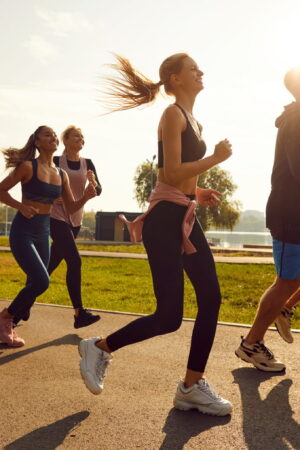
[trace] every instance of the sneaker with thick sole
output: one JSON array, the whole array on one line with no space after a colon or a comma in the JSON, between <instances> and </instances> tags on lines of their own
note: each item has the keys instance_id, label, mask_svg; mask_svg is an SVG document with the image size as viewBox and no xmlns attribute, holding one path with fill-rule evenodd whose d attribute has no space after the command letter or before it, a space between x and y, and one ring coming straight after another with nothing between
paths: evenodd
<instances>
[{"instance_id":1,"label":"sneaker with thick sole","mask_svg":"<svg viewBox=\"0 0 300 450\"><path fill-rule=\"evenodd\" d=\"M80 309L78 316L74 316L74 328L76 328L76 329L88 326L100 320L100 315L96 315L85 309Z\"/></svg>"},{"instance_id":2,"label":"sneaker with thick sole","mask_svg":"<svg viewBox=\"0 0 300 450\"><path fill-rule=\"evenodd\" d=\"M13 323L11 319L6 319L2 317L0 317L0 341L6 344L11 347L18 347L22 346L26 343L23 339L19 337L13 328Z\"/></svg>"},{"instance_id":3,"label":"sneaker with thick sole","mask_svg":"<svg viewBox=\"0 0 300 450\"><path fill-rule=\"evenodd\" d=\"M79 353L82 358L80 362L80 370L82 378L85 384L89 391L96 395L100 394L102 392L103 388L104 377L106 376L106 371L108 366L111 362L113 358L111 354L104 351L99 348L94 344L100 340L99 336L94 338L86 339L80 341L78 349L79 349Z\"/></svg>"},{"instance_id":4,"label":"sneaker with thick sole","mask_svg":"<svg viewBox=\"0 0 300 450\"><path fill-rule=\"evenodd\" d=\"M286 307L284 307L280 314L275 320L274 322L277 330L282 339L288 343L293 343L294 340L291 331L291 321L294 314L294 308L290 309Z\"/></svg>"},{"instance_id":5,"label":"sneaker with thick sole","mask_svg":"<svg viewBox=\"0 0 300 450\"><path fill-rule=\"evenodd\" d=\"M15 347L20 347L25 345L25 340L19 336L17 334L15 330L13 328L13 342L12 346Z\"/></svg>"},{"instance_id":6,"label":"sneaker with thick sole","mask_svg":"<svg viewBox=\"0 0 300 450\"><path fill-rule=\"evenodd\" d=\"M253 364L257 369L268 372L281 372L286 369L285 365L280 361L276 360L272 352L265 346L263 341L257 341L255 344L251 345L245 342L245 340L241 337L242 341L239 347L235 352L236 356L240 358L244 361Z\"/></svg>"},{"instance_id":7,"label":"sneaker with thick sole","mask_svg":"<svg viewBox=\"0 0 300 450\"><path fill-rule=\"evenodd\" d=\"M186 411L188 410L195 409L202 413L211 415L222 416L229 415L232 411L232 405L229 401L218 396L210 384L203 378L189 388L185 388L184 383L180 382L177 388L173 403L175 408Z\"/></svg>"}]
</instances>

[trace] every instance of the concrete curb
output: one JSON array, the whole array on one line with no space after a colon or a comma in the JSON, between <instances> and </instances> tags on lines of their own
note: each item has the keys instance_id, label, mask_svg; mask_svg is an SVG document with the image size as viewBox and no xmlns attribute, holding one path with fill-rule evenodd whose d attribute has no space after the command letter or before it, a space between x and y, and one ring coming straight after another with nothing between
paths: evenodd
<instances>
[{"instance_id":1,"label":"concrete curb","mask_svg":"<svg viewBox=\"0 0 300 450\"><path fill-rule=\"evenodd\" d=\"M114 314L133 316L142 317L147 316L147 314L120 311L108 310L92 308L87 308L88 310L98 312ZM218 325L237 327L246 328L251 328L251 324L243 324L226 322L218 321ZM42 306L59 307L57 308L73 309L71 306L54 304L42 303L35 302L36 305ZM192 318L183 318L183 321L188 322L193 322L196 320ZM300 329L291 329L291 331L296 333L300 333ZM276 327L269 327L269 330L273 331L277 331ZM6 300L4 299L0 299L1 300Z\"/></svg>"}]
</instances>

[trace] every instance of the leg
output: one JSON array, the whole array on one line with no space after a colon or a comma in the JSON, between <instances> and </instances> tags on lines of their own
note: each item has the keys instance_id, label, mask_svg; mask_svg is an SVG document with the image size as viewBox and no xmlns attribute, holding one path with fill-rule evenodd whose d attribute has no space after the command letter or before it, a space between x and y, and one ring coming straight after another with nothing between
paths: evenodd
<instances>
[{"instance_id":1,"label":"leg","mask_svg":"<svg viewBox=\"0 0 300 450\"><path fill-rule=\"evenodd\" d=\"M184 268L195 290L198 308L198 312L196 318L193 331L185 381L187 386L194 384L198 379L202 377L214 339L221 300L221 296L214 262L212 254L203 232L199 223L196 221L192 232L190 238L198 252L190 255L184 255Z\"/></svg>"},{"instance_id":2,"label":"leg","mask_svg":"<svg viewBox=\"0 0 300 450\"><path fill-rule=\"evenodd\" d=\"M149 214L144 222L143 235L144 244L148 255L150 267L152 272L154 289L157 299L157 307L155 313L136 320L112 334L105 339L94 338L80 341L79 350L82 357L80 364L81 375L88 389L94 394L98 394L102 391L105 372L111 358L110 352L131 344L159 335L174 331L181 325L183 308L183 273L181 249L182 236L181 225L186 208L167 202L160 202Z\"/></svg>"},{"instance_id":3,"label":"leg","mask_svg":"<svg viewBox=\"0 0 300 450\"><path fill-rule=\"evenodd\" d=\"M62 220L51 219L50 225L51 235L53 241L51 249L51 257L49 265L49 276L54 271L63 259L65 259L67 266L67 270L66 281L68 290L73 307L77 309L82 308L81 289L81 259L76 245L75 238L79 231L80 227L74 228L74 234L71 226Z\"/></svg>"},{"instance_id":4,"label":"leg","mask_svg":"<svg viewBox=\"0 0 300 450\"><path fill-rule=\"evenodd\" d=\"M273 255L277 273L277 277L274 283L266 290L261 299L254 323L250 331L246 337L246 343L252 344L263 339L268 327L272 324L281 311L283 307L291 296L300 287L300 245L294 244L290 244L273 239Z\"/></svg>"},{"instance_id":5,"label":"leg","mask_svg":"<svg viewBox=\"0 0 300 450\"><path fill-rule=\"evenodd\" d=\"M186 374L184 382L180 382L177 388L173 403L175 408L183 410L198 409L200 412L219 416L223 416L231 413L232 409L231 402L220 397L216 393L207 381L203 378L203 374L210 351L214 340L221 297L213 258L200 224L196 221L191 234L190 239L196 248L197 252L191 255L184 255L183 259L184 263L184 268L192 283L195 290L198 307L198 311L193 331L191 345Z\"/></svg>"},{"instance_id":6,"label":"leg","mask_svg":"<svg viewBox=\"0 0 300 450\"><path fill-rule=\"evenodd\" d=\"M24 218L21 214L17 213L11 227L10 240L11 249L19 265L27 275L27 279L26 286L21 290L8 309L3 310L0 315L0 330L1 340L12 346L20 346L24 345L24 340L18 337L12 326L13 324L12 319L22 317L23 311L30 309L36 297L46 290L49 284L49 278L47 270L47 266L49 259L49 236L48 221L49 217L45 215L41 216L37 216L31 220Z\"/></svg>"},{"instance_id":7,"label":"leg","mask_svg":"<svg viewBox=\"0 0 300 450\"><path fill-rule=\"evenodd\" d=\"M274 321L278 330L285 340L292 343L292 337L289 333L285 333L281 323L280 317L282 310L285 310L284 306L293 293L300 287L300 245L290 244L273 239L273 253L277 276L273 284L266 290L261 299L254 322L247 336L242 341L239 347L235 352L238 357L247 362L251 363L257 368L264 371L279 372L285 370L285 365L276 359L273 354L264 344L263 339L268 328Z\"/></svg>"},{"instance_id":8,"label":"leg","mask_svg":"<svg viewBox=\"0 0 300 450\"><path fill-rule=\"evenodd\" d=\"M181 249L181 222L186 208L166 202L161 202L156 206L146 218L143 230L143 240L147 253L153 279L153 286L157 301L157 307L155 313L148 316L137 319L108 337L107 340L100 341L99 347L113 351L130 344L174 331L179 328L182 320L183 310L183 271Z\"/></svg>"},{"instance_id":9,"label":"leg","mask_svg":"<svg viewBox=\"0 0 300 450\"><path fill-rule=\"evenodd\" d=\"M17 316L22 316L22 312L30 309L35 300L35 298L43 293L49 286L49 276L47 270L47 266L49 259L49 238L46 237L42 242L35 243L29 240L19 239L12 244L12 251L20 267L27 275L27 282L25 287L18 294L7 310L11 317Z\"/></svg>"},{"instance_id":10,"label":"leg","mask_svg":"<svg viewBox=\"0 0 300 450\"><path fill-rule=\"evenodd\" d=\"M300 286L300 278L293 280L287 280L277 277L273 285L268 288L262 296L254 322L250 330L245 339L247 343L252 344L258 341L262 341L269 326L273 323L275 319L280 313L287 300L295 290Z\"/></svg>"},{"instance_id":11,"label":"leg","mask_svg":"<svg viewBox=\"0 0 300 450\"><path fill-rule=\"evenodd\" d=\"M287 301L285 305L288 309L292 310L298 303L300 300L300 288L298 288L296 292L294 292L290 298Z\"/></svg>"}]
</instances>

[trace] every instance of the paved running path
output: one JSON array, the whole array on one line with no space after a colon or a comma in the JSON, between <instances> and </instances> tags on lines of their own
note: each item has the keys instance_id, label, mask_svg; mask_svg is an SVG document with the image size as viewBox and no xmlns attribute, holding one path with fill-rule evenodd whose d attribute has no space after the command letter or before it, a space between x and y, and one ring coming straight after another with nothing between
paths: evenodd
<instances>
[{"instance_id":1,"label":"paved running path","mask_svg":"<svg viewBox=\"0 0 300 450\"><path fill-rule=\"evenodd\" d=\"M239 337L246 332L245 328L219 325L215 342L207 370L207 377L224 396L232 401L234 408L232 416L220 418L203 415L196 411L184 412L175 410L172 406L172 400L178 381L184 372L193 322L185 321L177 332L127 347L116 353L106 379L104 392L98 396L92 395L85 387L79 375L77 345L80 339L110 332L132 321L134 317L120 314L102 313L102 321L88 328L73 330L72 309L66 308L34 305L31 320L18 328L18 333L26 339L26 346L19 349L11 349L0 343L1 404L0 449L19 450L66 449L77 450L168 450L194 449L201 450L279 450L300 448L300 334L296 334L293 346L283 343L275 331L268 331L267 342L278 357L287 363L287 374L273 375L258 371L235 357L234 350L239 343ZM9 303L0 299L0 309Z\"/></svg>"},{"instance_id":2,"label":"paved running path","mask_svg":"<svg viewBox=\"0 0 300 450\"><path fill-rule=\"evenodd\" d=\"M215 262L229 263L248 264L274 264L274 259L270 256L238 256L234 257L226 256L218 256L217 254L213 254ZM84 257L95 257L116 258L143 259L147 259L147 255L142 253L128 253L95 251L87 250L79 250L80 255ZM0 252L11 252L10 247L0 246Z\"/></svg>"}]
</instances>

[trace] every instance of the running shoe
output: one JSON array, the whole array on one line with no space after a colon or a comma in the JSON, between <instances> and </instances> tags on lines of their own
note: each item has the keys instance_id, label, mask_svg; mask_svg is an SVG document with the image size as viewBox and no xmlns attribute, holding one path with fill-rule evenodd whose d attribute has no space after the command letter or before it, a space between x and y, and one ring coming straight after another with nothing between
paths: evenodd
<instances>
[{"instance_id":1,"label":"running shoe","mask_svg":"<svg viewBox=\"0 0 300 450\"><path fill-rule=\"evenodd\" d=\"M88 326L100 320L100 315L97 315L93 314L87 310L82 308L79 312L78 316L74 316L74 328L78 329L79 328Z\"/></svg>"},{"instance_id":2,"label":"running shoe","mask_svg":"<svg viewBox=\"0 0 300 450\"><path fill-rule=\"evenodd\" d=\"M265 346L263 341L257 341L255 344L251 345L245 342L245 340L241 336L242 341L239 347L235 352L236 356L240 358L244 361L252 364L258 369L263 371L272 372L281 372L285 370L285 365L280 361L276 360L272 352Z\"/></svg>"},{"instance_id":3,"label":"running shoe","mask_svg":"<svg viewBox=\"0 0 300 450\"><path fill-rule=\"evenodd\" d=\"M185 387L182 381L179 384L173 402L175 408L186 411L192 409L196 409L200 412L206 414L220 416L224 416L230 414L232 411L232 404L228 401L217 395L212 386L202 377L197 383L188 388Z\"/></svg>"},{"instance_id":4,"label":"running shoe","mask_svg":"<svg viewBox=\"0 0 300 450\"><path fill-rule=\"evenodd\" d=\"M284 307L280 314L275 320L275 325L279 334L282 338L282 339L288 343L293 343L294 340L291 331L291 321L294 314L294 308L290 309L286 307Z\"/></svg>"},{"instance_id":5,"label":"running shoe","mask_svg":"<svg viewBox=\"0 0 300 450\"><path fill-rule=\"evenodd\" d=\"M25 341L17 335L13 328L13 323L11 319L7 319L0 316L0 341L7 344L8 346L13 347L17 347L25 345Z\"/></svg>"},{"instance_id":6,"label":"running shoe","mask_svg":"<svg viewBox=\"0 0 300 450\"><path fill-rule=\"evenodd\" d=\"M108 366L112 360L112 355L102 350L95 345L100 339L99 337L93 337L95 338L85 339L80 341L79 346L79 353L82 358L80 362L80 369L81 375L85 384L89 391L96 395L100 394L102 392L103 388L104 377L106 376L106 371Z\"/></svg>"}]
</instances>

